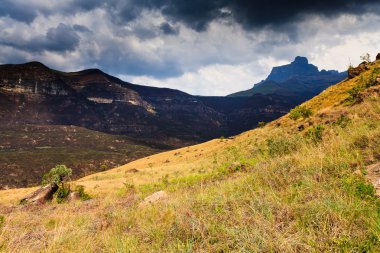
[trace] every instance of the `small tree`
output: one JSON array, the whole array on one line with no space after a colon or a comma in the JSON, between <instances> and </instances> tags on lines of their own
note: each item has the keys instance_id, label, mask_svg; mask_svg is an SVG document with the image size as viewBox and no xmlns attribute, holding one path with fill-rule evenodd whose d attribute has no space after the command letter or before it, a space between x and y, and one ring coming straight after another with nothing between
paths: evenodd
<instances>
[{"instance_id":1,"label":"small tree","mask_svg":"<svg viewBox=\"0 0 380 253\"><path fill-rule=\"evenodd\" d=\"M64 165L55 165L57 166L53 168L47 173L43 176L42 183L43 185L52 184L54 183L59 186L63 188L64 188L64 182L63 184L64 179L72 175L72 169L69 168Z\"/></svg>"},{"instance_id":2,"label":"small tree","mask_svg":"<svg viewBox=\"0 0 380 253\"><path fill-rule=\"evenodd\" d=\"M370 59L370 55L371 54L367 53L365 54L364 54L361 56L360 57L361 60L367 62L367 63L371 62Z\"/></svg>"},{"instance_id":3,"label":"small tree","mask_svg":"<svg viewBox=\"0 0 380 253\"><path fill-rule=\"evenodd\" d=\"M299 120L297 119L303 118L305 119L311 116L313 113L311 109L305 106L298 106L296 107L290 111L289 116L290 119L295 120Z\"/></svg>"}]
</instances>

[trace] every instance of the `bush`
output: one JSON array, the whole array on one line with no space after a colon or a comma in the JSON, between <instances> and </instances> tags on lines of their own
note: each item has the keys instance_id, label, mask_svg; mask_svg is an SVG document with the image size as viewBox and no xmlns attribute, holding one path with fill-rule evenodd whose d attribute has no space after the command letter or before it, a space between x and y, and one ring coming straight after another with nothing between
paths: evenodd
<instances>
[{"instance_id":1,"label":"bush","mask_svg":"<svg viewBox=\"0 0 380 253\"><path fill-rule=\"evenodd\" d=\"M307 106L298 106L296 107L290 111L289 116L290 119L297 120L301 118L305 118L304 119L309 117L313 114L311 109L306 107Z\"/></svg>"},{"instance_id":2,"label":"bush","mask_svg":"<svg viewBox=\"0 0 380 253\"><path fill-rule=\"evenodd\" d=\"M57 166L53 168L47 173L43 176L42 183L44 185L52 183L54 183L58 185L61 184L63 184L63 180L67 177L71 176L72 174L72 170L64 165L57 165Z\"/></svg>"},{"instance_id":3,"label":"bush","mask_svg":"<svg viewBox=\"0 0 380 253\"><path fill-rule=\"evenodd\" d=\"M314 127L309 129L307 133L307 135L314 143L318 143L318 142L322 141L323 135L324 127L320 125Z\"/></svg>"},{"instance_id":4,"label":"bush","mask_svg":"<svg viewBox=\"0 0 380 253\"><path fill-rule=\"evenodd\" d=\"M65 201L70 193L70 188L68 187L59 187L55 194L56 199L57 203L61 203Z\"/></svg>"},{"instance_id":5,"label":"bush","mask_svg":"<svg viewBox=\"0 0 380 253\"><path fill-rule=\"evenodd\" d=\"M77 185L75 189L76 193L77 191L79 195L81 200L83 201L91 199L91 196L87 193L85 192L84 188L85 187L81 185Z\"/></svg>"},{"instance_id":6,"label":"bush","mask_svg":"<svg viewBox=\"0 0 380 253\"><path fill-rule=\"evenodd\" d=\"M259 124L257 126L260 128L265 127L267 123L262 121L257 123Z\"/></svg>"},{"instance_id":7,"label":"bush","mask_svg":"<svg viewBox=\"0 0 380 253\"><path fill-rule=\"evenodd\" d=\"M368 183L362 178L358 176L354 175L351 175L344 178L343 179L343 187L346 191L351 193L358 197L363 199L367 198L371 198L375 196L375 190L374 186L370 183Z\"/></svg>"},{"instance_id":8,"label":"bush","mask_svg":"<svg viewBox=\"0 0 380 253\"><path fill-rule=\"evenodd\" d=\"M340 128L345 128L350 122L351 124L351 120L345 115L341 115L336 121L334 124L335 125L342 127Z\"/></svg>"},{"instance_id":9,"label":"bush","mask_svg":"<svg viewBox=\"0 0 380 253\"><path fill-rule=\"evenodd\" d=\"M1 215L0 216L0 228L1 230L4 225L5 223L5 217Z\"/></svg>"},{"instance_id":10,"label":"bush","mask_svg":"<svg viewBox=\"0 0 380 253\"><path fill-rule=\"evenodd\" d=\"M348 102L354 103L359 102L360 98L360 92L364 90L364 88L360 86L356 86L351 89L347 91L349 95L349 97L347 99Z\"/></svg>"}]
</instances>

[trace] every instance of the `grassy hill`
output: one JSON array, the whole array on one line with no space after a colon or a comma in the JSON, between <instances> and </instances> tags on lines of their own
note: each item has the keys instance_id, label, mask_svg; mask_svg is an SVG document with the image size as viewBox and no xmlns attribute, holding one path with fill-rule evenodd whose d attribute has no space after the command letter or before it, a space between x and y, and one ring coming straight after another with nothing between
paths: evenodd
<instances>
[{"instance_id":1,"label":"grassy hill","mask_svg":"<svg viewBox=\"0 0 380 253\"><path fill-rule=\"evenodd\" d=\"M328 89L285 116L265 126L229 139L217 139L201 144L147 157L117 168L83 178L72 183L82 185L95 198L85 202L54 204L42 206L14 206L21 198L35 189L23 189L0 191L0 213L3 217L0 221L0 250L16 252L208 252L376 252L380 251L380 201L375 195L375 189L366 179L366 166L378 162L380 158L380 87L376 80L380 72L380 62L370 65L371 69L356 78L344 81ZM165 190L169 196L167 200L153 205L139 206L143 198L159 190ZM305 111L313 113L309 117Z\"/></svg>"}]
</instances>

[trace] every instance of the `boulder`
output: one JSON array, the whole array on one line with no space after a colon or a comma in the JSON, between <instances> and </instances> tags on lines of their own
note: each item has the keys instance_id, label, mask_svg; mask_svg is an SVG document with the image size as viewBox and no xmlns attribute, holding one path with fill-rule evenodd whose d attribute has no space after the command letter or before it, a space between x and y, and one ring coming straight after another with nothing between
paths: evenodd
<instances>
[{"instance_id":1,"label":"boulder","mask_svg":"<svg viewBox=\"0 0 380 253\"><path fill-rule=\"evenodd\" d=\"M376 57L376 61L379 61L380 59L380 53L378 53Z\"/></svg>"},{"instance_id":2,"label":"boulder","mask_svg":"<svg viewBox=\"0 0 380 253\"><path fill-rule=\"evenodd\" d=\"M52 200L53 196L53 195L58 189L58 185L54 183L50 184L49 184L40 188L26 197L20 201L20 203L27 204L43 204L47 202L48 201Z\"/></svg>"},{"instance_id":3,"label":"boulder","mask_svg":"<svg viewBox=\"0 0 380 253\"><path fill-rule=\"evenodd\" d=\"M164 191L158 191L149 196L144 199L142 203L140 203L139 207L142 207L153 204L155 203L164 201L168 199L168 194Z\"/></svg>"},{"instance_id":4,"label":"boulder","mask_svg":"<svg viewBox=\"0 0 380 253\"><path fill-rule=\"evenodd\" d=\"M351 79L355 77L360 75L363 72L370 69L367 62L362 62L362 63L358 65L359 66L355 68L351 67L348 70L348 78Z\"/></svg>"},{"instance_id":5,"label":"boulder","mask_svg":"<svg viewBox=\"0 0 380 253\"><path fill-rule=\"evenodd\" d=\"M67 200L70 202L77 201L81 199L79 192L71 192L68 196Z\"/></svg>"}]
</instances>

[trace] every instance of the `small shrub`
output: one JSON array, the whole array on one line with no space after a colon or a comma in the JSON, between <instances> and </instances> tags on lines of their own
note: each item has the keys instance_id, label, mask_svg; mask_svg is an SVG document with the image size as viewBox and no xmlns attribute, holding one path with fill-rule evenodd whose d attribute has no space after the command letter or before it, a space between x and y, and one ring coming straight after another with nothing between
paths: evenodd
<instances>
[{"instance_id":1,"label":"small shrub","mask_svg":"<svg viewBox=\"0 0 380 253\"><path fill-rule=\"evenodd\" d=\"M307 137L311 139L314 143L318 143L318 142L322 141L323 135L324 127L320 125L317 125L317 126L310 128L307 133Z\"/></svg>"},{"instance_id":2,"label":"small shrub","mask_svg":"<svg viewBox=\"0 0 380 253\"><path fill-rule=\"evenodd\" d=\"M61 184L63 184L63 180L67 177L71 176L72 174L72 170L64 165L57 165L57 166L53 168L47 173L43 176L42 183L44 185L51 183L54 183L58 185Z\"/></svg>"},{"instance_id":3,"label":"small shrub","mask_svg":"<svg viewBox=\"0 0 380 253\"><path fill-rule=\"evenodd\" d=\"M0 216L0 229L2 229L2 228L5 224L5 217L1 215Z\"/></svg>"},{"instance_id":4,"label":"small shrub","mask_svg":"<svg viewBox=\"0 0 380 253\"><path fill-rule=\"evenodd\" d=\"M101 171L106 171L108 168L109 167L105 164L102 164L100 167Z\"/></svg>"},{"instance_id":5,"label":"small shrub","mask_svg":"<svg viewBox=\"0 0 380 253\"><path fill-rule=\"evenodd\" d=\"M257 125L260 129L261 128L265 127L267 123L262 121L257 123L259 124Z\"/></svg>"},{"instance_id":6,"label":"small shrub","mask_svg":"<svg viewBox=\"0 0 380 253\"><path fill-rule=\"evenodd\" d=\"M348 127L347 126L348 124L352 122L351 121L350 118L345 115L342 114L336 121L334 124L341 127L342 128Z\"/></svg>"},{"instance_id":7,"label":"small shrub","mask_svg":"<svg viewBox=\"0 0 380 253\"><path fill-rule=\"evenodd\" d=\"M59 187L55 194L55 196L57 203L63 203L67 198L70 193L70 188L68 187Z\"/></svg>"},{"instance_id":8,"label":"small shrub","mask_svg":"<svg viewBox=\"0 0 380 253\"><path fill-rule=\"evenodd\" d=\"M135 192L136 189L134 185L127 182L124 182L123 184L125 189L126 189L127 192Z\"/></svg>"},{"instance_id":9,"label":"small shrub","mask_svg":"<svg viewBox=\"0 0 380 253\"><path fill-rule=\"evenodd\" d=\"M81 200L84 201L91 199L91 197L87 192L86 194L84 186L80 185L78 185L75 187L75 191L78 192L79 195Z\"/></svg>"},{"instance_id":10,"label":"small shrub","mask_svg":"<svg viewBox=\"0 0 380 253\"><path fill-rule=\"evenodd\" d=\"M169 176L167 173L166 175L162 177L162 182L165 186L169 185Z\"/></svg>"},{"instance_id":11,"label":"small shrub","mask_svg":"<svg viewBox=\"0 0 380 253\"><path fill-rule=\"evenodd\" d=\"M366 62L369 63L371 62L371 58L369 53L366 53L361 56L360 57L361 60Z\"/></svg>"},{"instance_id":12,"label":"small shrub","mask_svg":"<svg viewBox=\"0 0 380 253\"><path fill-rule=\"evenodd\" d=\"M356 175L351 175L344 178L343 179L343 188L348 192L354 194L354 195L363 199L365 198L369 198L374 197L375 192L375 188L374 187L371 183L367 183L364 179Z\"/></svg>"},{"instance_id":13,"label":"small shrub","mask_svg":"<svg viewBox=\"0 0 380 253\"><path fill-rule=\"evenodd\" d=\"M313 113L311 109L306 107L307 106L298 106L296 107L290 111L289 116L289 118L293 120L297 120L301 118L305 118L303 119L310 117Z\"/></svg>"},{"instance_id":14,"label":"small shrub","mask_svg":"<svg viewBox=\"0 0 380 253\"><path fill-rule=\"evenodd\" d=\"M347 99L348 102L354 103L359 102L360 98L360 92L364 90L364 88L360 86L356 86L351 89L347 91L349 95L349 97Z\"/></svg>"}]
</instances>

